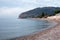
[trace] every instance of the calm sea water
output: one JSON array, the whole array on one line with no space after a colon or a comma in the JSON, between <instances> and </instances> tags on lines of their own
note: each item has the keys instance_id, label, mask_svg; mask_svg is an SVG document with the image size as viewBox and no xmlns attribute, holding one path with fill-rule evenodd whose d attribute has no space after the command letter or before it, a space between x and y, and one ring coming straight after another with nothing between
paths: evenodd
<instances>
[{"instance_id":1,"label":"calm sea water","mask_svg":"<svg viewBox=\"0 0 60 40\"><path fill-rule=\"evenodd\" d=\"M11 19L7 18L0 18L0 40L10 39L13 38L22 36L30 34L34 32L40 31L42 29L49 27L52 23L49 22L45 20L37 20L25 19L17 19L9 18Z\"/></svg>"}]
</instances>

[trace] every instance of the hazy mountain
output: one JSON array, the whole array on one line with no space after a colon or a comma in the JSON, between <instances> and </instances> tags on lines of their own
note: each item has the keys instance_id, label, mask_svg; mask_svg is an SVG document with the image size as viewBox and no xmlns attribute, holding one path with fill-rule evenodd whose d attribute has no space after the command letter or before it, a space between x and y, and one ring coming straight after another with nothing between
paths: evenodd
<instances>
[{"instance_id":1,"label":"hazy mountain","mask_svg":"<svg viewBox=\"0 0 60 40\"><path fill-rule=\"evenodd\" d=\"M60 10L60 7L46 7L40 8L41 7L37 8L27 11L28 12L24 12L18 16L20 17L18 18L30 18L35 17L39 15L41 16L41 15L44 11L44 14L51 15L55 14L54 13L54 10Z\"/></svg>"}]
</instances>

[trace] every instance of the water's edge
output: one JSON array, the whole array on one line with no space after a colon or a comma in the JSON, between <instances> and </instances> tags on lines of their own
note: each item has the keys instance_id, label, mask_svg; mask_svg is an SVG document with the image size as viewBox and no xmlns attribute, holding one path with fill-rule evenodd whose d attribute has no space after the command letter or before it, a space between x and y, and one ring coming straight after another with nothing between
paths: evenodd
<instances>
[{"instance_id":1,"label":"water's edge","mask_svg":"<svg viewBox=\"0 0 60 40\"><path fill-rule=\"evenodd\" d=\"M57 22L49 20L46 21L48 21L52 23L53 24L48 27L40 30L31 34L28 34L31 35L33 35L39 32L46 30L55 26L58 24ZM24 37L25 36L29 36L27 35L25 35L23 36L10 39L8 40L14 40L18 38ZM34 20L33 18L32 20ZM45 20L47 19L43 19ZM38 18L38 20L39 20L39 19Z\"/></svg>"}]
</instances>

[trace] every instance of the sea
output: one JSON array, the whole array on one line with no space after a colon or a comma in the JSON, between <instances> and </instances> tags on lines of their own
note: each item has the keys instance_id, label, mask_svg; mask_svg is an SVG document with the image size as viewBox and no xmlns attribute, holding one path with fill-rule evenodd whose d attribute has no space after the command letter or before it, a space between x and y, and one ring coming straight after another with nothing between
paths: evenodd
<instances>
[{"instance_id":1,"label":"sea","mask_svg":"<svg viewBox=\"0 0 60 40\"><path fill-rule=\"evenodd\" d=\"M46 20L39 20L27 19L22 19L14 18L10 17L12 18L0 18L0 40L6 40L14 38L23 36L31 34L42 30L43 29L47 28L53 25L55 23L50 22Z\"/></svg>"}]
</instances>

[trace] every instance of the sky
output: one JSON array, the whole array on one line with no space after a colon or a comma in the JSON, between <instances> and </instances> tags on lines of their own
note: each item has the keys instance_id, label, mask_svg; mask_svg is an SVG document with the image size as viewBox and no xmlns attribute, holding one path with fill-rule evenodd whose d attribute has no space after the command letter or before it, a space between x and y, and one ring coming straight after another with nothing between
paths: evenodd
<instances>
[{"instance_id":1,"label":"sky","mask_svg":"<svg viewBox=\"0 0 60 40\"><path fill-rule=\"evenodd\" d=\"M1 18L3 16L17 16L23 12L33 9L39 7L60 7L60 0L0 0L0 14Z\"/></svg>"}]
</instances>

